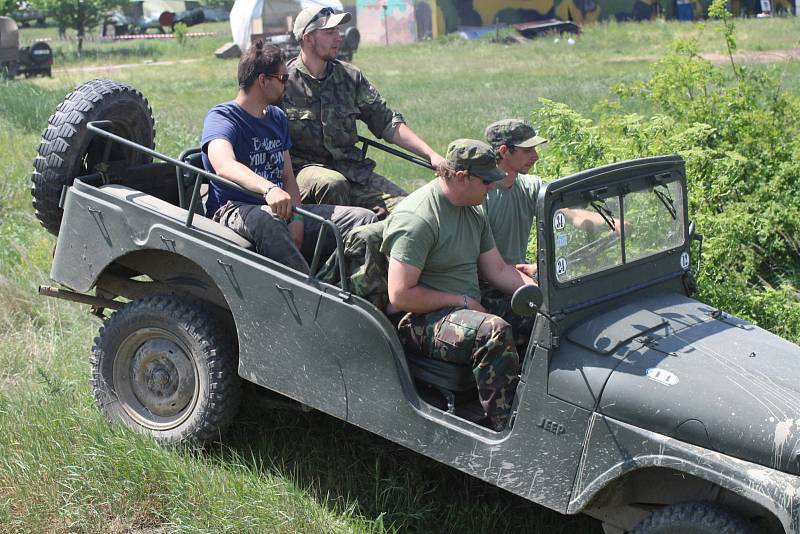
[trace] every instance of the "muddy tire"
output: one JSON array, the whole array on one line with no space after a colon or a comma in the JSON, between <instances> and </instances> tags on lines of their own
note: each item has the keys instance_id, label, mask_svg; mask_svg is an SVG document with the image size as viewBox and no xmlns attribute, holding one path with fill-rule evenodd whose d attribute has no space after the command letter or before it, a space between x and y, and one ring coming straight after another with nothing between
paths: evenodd
<instances>
[{"instance_id":1,"label":"muddy tire","mask_svg":"<svg viewBox=\"0 0 800 534\"><path fill-rule=\"evenodd\" d=\"M703 502L688 502L668 506L654 512L640 523L632 530L630 534L750 534L754 532L751 526L743 518L724 508Z\"/></svg>"},{"instance_id":2,"label":"muddy tire","mask_svg":"<svg viewBox=\"0 0 800 534\"><path fill-rule=\"evenodd\" d=\"M49 232L58 235L62 214L59 204L63 188L71 185L76 177L106 170L100 166L103 159L106 140L91 133L86 127L88 121L107 120L113 121L112 132L146 147L154 148L155 127L151 109L146 98L138 91L131 87L111 80L95 79L78 86L72 93L68 94L48 121L48 125L43 132L34 163L34 171L31 178L34 210L39 221ZM129 166L150 163L152 157L114 142L109 155L109 164Z\"/></svg>"},{"instance_id":3,"label":"muddy tire","mask_svg":"<svg viewBox=\"0 0 800 534\"><path fill-rule=\"evenodd\" d=\"M237 373L237 356L235 346L211 314L196 302L175 297L157 296L133 301L114 313L103 325L94 341L91 359L91 383L97 405L111 422L120 422L135 431L151 435L160 443L189 443L201 445L218 440L237 412L241 396L241 380Z\"/></svg>"}]
</instances>

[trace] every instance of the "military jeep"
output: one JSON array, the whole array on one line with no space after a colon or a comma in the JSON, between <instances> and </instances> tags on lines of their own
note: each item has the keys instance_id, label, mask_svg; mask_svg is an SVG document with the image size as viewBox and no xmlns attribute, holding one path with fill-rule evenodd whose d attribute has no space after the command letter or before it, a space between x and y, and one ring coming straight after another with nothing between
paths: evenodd
<instances>
[{"instance_id":1,"label":"military jeep","mask_svg":"<svg viewBox=\"0 0 800 534\"><path fill-rule=\"evenodd\" d=\"M424 355L406 354L384 312L350 290L347 273L340 272L340 285L327 284L315 274L322 258L314 260L308 276L259 255L238 235L198 214L203 180L226 181L195 166L196 150L172 159L153 150L154 126L148 101L135 89L110 80L93 80L75 89L51 117L40 142L32 179L34 206L42 225L58 235L50 277L62 287L41 292L84 302L105 319L91 353L91 380L97 404L109 419L168 443L217 440L236 412L244 380L362 428L499 487L564 514L586 513L602 521L607 532L800 532L800 390L800 347L692 298L700 250L693 257L691 243L699 240L687 216L687 189L684 162L677 156L650 157L591 169L544 184L538 197L537 248L539 285L519 289L512 303L516 312L535 315L535 327L525 354L511 422L497 433L478 424L471 370L452 364L430 365ZM592 233L569 225L566 215L573 208L599 213L608 227ZM337 233L337 259L342 260L343 244Z\"/></svg>"}]
</instances>

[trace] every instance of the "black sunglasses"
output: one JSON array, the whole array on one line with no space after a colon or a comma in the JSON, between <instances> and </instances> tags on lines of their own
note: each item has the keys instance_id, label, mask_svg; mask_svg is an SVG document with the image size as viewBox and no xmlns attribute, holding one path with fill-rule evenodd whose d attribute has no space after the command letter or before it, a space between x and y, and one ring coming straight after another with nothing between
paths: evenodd
<instances>
[{"instance_id":1,"label":"black sunglasses","mask_svg":"<svg viewBox=\"0 0 800 534\"><path fill-rule=\"evenodd\" d=\"M310 25L318 20L323 17L331 16L331 15L335 14L335 10L330 7L324 7L311 18L308 23L304 27L301 35L305 34L307 29Z\"/></svg>"},{"instance_id":2,"label":"black sunglasses","mask_svg":"<svg viewBox=\"0 0 800 534\"><path fill-rule=\"evenodd\" d=\"M264 73L265 77L270 77L278 79L281 83L285 85L287 82L289 78L289 74L287 73L278 75L274 74L270 74Z\"/></svg>"},{"instance_id":3,"label":"black sunglasses","mask_svg":"<svg viewBox=\"0 0 800 534\"><path fill-rule=\"evenodd\" d=\"M483 184L483 185L488 186L494 183L494 180L488 180L481 177L477 175L471 174L468 175L471 177L476 178L481 180Z\"/></svg>"}]
</instances>

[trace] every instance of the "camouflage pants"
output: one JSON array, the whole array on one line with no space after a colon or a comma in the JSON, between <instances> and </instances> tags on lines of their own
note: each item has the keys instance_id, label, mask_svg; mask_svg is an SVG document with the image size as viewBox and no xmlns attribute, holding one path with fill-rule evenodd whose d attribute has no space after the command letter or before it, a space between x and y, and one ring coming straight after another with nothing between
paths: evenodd
<instances>
[{"instance_id":1,"label":"camouflage pants","mask_svg":"<svg viewBox=\"0 0 800 534\"><path fill-rule=\"evenodd\" d=\"M522 359L525 354L532 331L535 316L531 316L523 317L513 312L511 308L511 297L481 281L481 305L491 313L500 317L511 325L513 334L514 342Z\"/></svg>"},{"instance_id":2,"label":"camouflage pants","mask_svg":"<svg viewBox=\"0 0 800 534\"><path fill-rule=\"evenodd\" d=\"M479 400L488 418L490 427L498 431L506 426L519 377L519 359L509 323L498 316L466 309L450 307L423 314L408 313L399 321L398 331L401 342L407 350L428 357L454 363L471 365L477 385Z\"/></svg>"},{"instance_id":3,"label":"camouflage pants","mask_svg":"<svg viewBox=\"0 0 800 534\"><path fill-rule=\"evenodd\" d=\"M302 168L297 174L296 178L301 194L303 204L324 204L344 206L356 206L371 210L377 215L379 220L383 220L399 201L403 199L407 194L404 190L386 178L376 173L372 173L368 182L364 184L352 182L339 172L322 166L314 165Z\"/></svg>"},{"instance_id":4,"label":"camouflage pants","mask_svg":"<svg viewBox=\"0 0 800 534\"><path fill-rule=\"evenodd\" d=\"M388 302L388 259L380 250L385 222L381 221L359 227L351 231L344 241L344 261L350 290L357 295L369 301L380 310L384 310ZM338 259L336 255L332 255L319 271L319 278L323 281L335 285L340 284L340 275Z\"/></svg>"},{"instance_id":5,"label":"camouflage pants","mask_svg":"<svg viewBox=\"0 0 800 534\"><path fill-rule=\"evenodd\" d=\"M289 232L287 222L273 214L268 206L229 201L215 213L213 219L230 228L255 245L256 252L303 273L308 274L310 269L308 262L312 258L318 235L322 224L314 219L304 219L304 231L302 247L298 250ZM372 212L361 208L325 205L304 206L304 209L333 222L345 238L353 228L374 222L376 218ZM321 261L325 261L336 249L335 239L331 232L327 232L322 244Z\"/></svg>"}]
</instances>

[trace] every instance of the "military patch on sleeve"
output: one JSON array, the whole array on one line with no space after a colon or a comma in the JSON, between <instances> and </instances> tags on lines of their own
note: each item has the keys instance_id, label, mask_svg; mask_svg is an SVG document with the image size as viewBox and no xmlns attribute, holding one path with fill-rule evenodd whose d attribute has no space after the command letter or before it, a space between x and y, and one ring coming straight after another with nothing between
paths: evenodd
<instances>
[{"instance_id":1,"label":"military patch on sleeve","mask_svg":"<svg viewBox=\"0 0 800 534\"><path fill-rule=\"evenodd\" d=\"M368 91L369 95L373 98L379 98L379 94L377 90L372 83L369 83L368 87Z\"/></svg>"}]
</instances>

